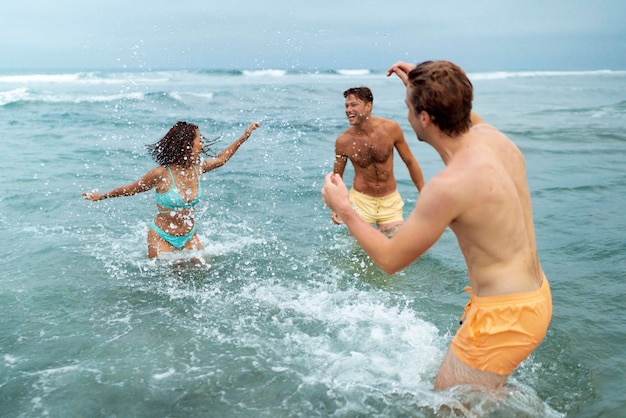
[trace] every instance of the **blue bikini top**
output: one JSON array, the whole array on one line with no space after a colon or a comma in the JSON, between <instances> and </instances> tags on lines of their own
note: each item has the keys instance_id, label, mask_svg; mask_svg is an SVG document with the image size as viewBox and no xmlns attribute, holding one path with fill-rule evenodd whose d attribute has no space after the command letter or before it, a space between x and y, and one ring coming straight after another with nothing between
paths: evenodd
<instances>
[{"instance_id":1,"label":"blue bikini top","mask_svg":"<svg viewBox=\"0 0 626 418\"><path fill-rule=\"evenodd\" d=\"M167 166L171 178L172 184L169 190L164 193L156 193L156 203L165 209L159 209L159 211L166 212L176 211L178 210L194 208L201 198L202 194L202 189L200 181L200 177L196 167L193 165L198 182L198 190L196 198L190 202L186 202L178 191L173 174L169 166Z\"/></svg>"}]
</instances>

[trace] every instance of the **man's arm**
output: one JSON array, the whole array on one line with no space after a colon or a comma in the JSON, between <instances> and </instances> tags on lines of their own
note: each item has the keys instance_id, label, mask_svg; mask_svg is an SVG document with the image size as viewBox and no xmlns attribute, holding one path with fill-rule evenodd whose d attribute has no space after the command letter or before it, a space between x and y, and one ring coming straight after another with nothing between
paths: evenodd
<instances>
[{"instance_id":1,"label":"man's arm","mask_svg":"<svg viewBox=\"0 0 626 418\"><path fill-rule=\"evenodd\" d=\"M388 69L387 74L388 77L394 74L402 81L405 86L407 85L408 81L408 76L409 72L415 68L415 65L409 63L401 62L401 61L396 63ZM478 114L473 111L471 113L471 126L476 125L482 123L486 123Z\"/></svg>"},{"instance_id":2,"label":"man's arm","mask_svg":"<svg viewBox=\"0 0 626 418\"><path fill-rule=\"evenodd\" d=\"M381 269L389 274L402 270L422 255L433 245L456 216L458 211L452 195L441 181L434 179L424 186L416 205L415 209L393 237L389 238L360 218L351 206L348 200L348 191L341 178L333 173L326 176L322 193L325 202L329 208L338 214L346 225L354 239Z\"/></svg>"},{"instance_id":3,"label":"man's arm","mask_svg":"<svg viewBox=\"0 0 626 418\"><path fill-rule=\"evenodd\" d=\"M342 178L344 173L346 165L347 165L348 157L345 153L340 141L341 136L336 140L335 147L335 156L334 161L333 172L339 174Z\"/></svg>"},{"instance_id":4,"label":"man's arm","mask_svg":"<svg viewBox=\"0 0 626 418\"><path fill-rule=\"evenodd\" d=\"M420 166L413 154L407 142L399 125L396 124L398 133L394 145L399 155L407 167L411 178L417 189L421 191L424 184L423 174Z\"/></svg>"},{"instance_id":5,"label":"man's arm","mask_svg":"<svg viewBox=\"0 0 626 418\"><path fill-rule=\"evenodd\" d=\"M348 156L343 153L343 148L340 143L340 138L337 139L335 146L335 156L333 169L333 173L338 174L342 179L348 159ZM339 225L343 223L339 217L338 217L337 213L333 211L331 215L331 219L335 224Z\"/></svg>"},{"instance_id":6,"label":"man's arm","mask_svg":"<svg viewBox=\"0 0 626 418\"><path fill-rule=\"evenodd\" d=\"M407 85L408 81L408 74L411 70L415 68L415 65L399 61L389 68L387 72L388 77L394 74L399 77L405 86Z\"/></svg>"}]
</instances>

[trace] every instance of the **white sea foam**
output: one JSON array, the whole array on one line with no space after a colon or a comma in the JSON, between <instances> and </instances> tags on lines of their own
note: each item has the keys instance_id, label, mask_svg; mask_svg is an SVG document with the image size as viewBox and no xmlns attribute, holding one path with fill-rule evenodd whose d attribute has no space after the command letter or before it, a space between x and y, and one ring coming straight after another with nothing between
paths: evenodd
<instances>
[{"instance_id":1,"label":"white sea foam","mask_svg":"<svg viewBox=\"0 0 626 418\"><path fill-rule=\"evenodd\" d=\"M548 77L580 76L617 74L622 73L609 70L595 70L593 71L523 71L511 72L505 71L468 73L468 78L475 80L495 80L515 78L525 78Z\"/></svg>"},{"instance_id":2,"label":"white sea foam","mask_svg":"<svg viewBox=\"0 0 626 418\"><path fill-rule=\"evenodd\" d=\"M65 103L102 103L119 101L124 100L143 100L146 96L140 92L128 92L111 94L87 95L82 95L78 93L74 94L58 94L45 92L43 93L35 93L25 87L22 87L4 92L0 92L0 106L4 106L11 103L22 102Z\"/></svg>"},{"instance_id":3,"label":"white sea foam","mask_svg":"<svg viewBox=\"0 0 626 418\"><path fill-rule=\"evenodd\" d=\"M75 73L41 74L10 74L0 75L0 84L42 85L46 84L51 85L69 85L73 84L78 85L118 85L130 83L161 83L170 81L172 76L176 76L176 72L144 72L140 73L128 72L116 72L104 74L97 72Z\"/></svg>"},{"instance_id":4,"label":"white sea foam","mask_svg":"<svg viewBox=\"0 0 626 418\"><path fill-rule=\"evenodd\" d=\"M37 85L46 84L54 85L57 84L121 84L128 81L128 77L102 77L95 73L69 73L65 74L28 74L6 75L0 75L0 83Z\"/></svg>"},{"instance_id":5,"label":"white sea foam","mask_svg":"<svg viewBox=\"0 0 626 418\"><path fill-rule=\"evenodd\" d=\"M367 75L371 74L371 71L367 69L341 69L337 70L337 73L341 75L352 76L358 76Z\"/></svg>"},{"instance_id":6,"label":"white sea foam","mask_svg":"<svg viewBox=\"0 0 626 418\"><path fill-rule=\"evenodd\" d=\"M168 369L168 370L162 373L153 375L153 378L156 380L162 380L171 376L175 374L175 369L171 368Z\"/></svg>"},{"instance_id":7,"label":"white sea foam","mask_svg":"<svg viewBox=\"0 0 626 418\"><path fill-rule=\"evenodd\" d=\"M286 75L286 71L284 70L268 69L264 70L246 70L242 71L243 76L260 77L264 77L268 76L275 77L280 77Z\"/></svg>"},{"instance_id":8,"label":"white sea foam","mask_svg":"<svg viewBox=\"0 0 626 418\"><path fill-rule=\"evenodd\" d=\"M10 91L0 92L0 106L3 106L7 104L12 103L23 100L27 100L30 96L28 89L24 87L14 89Z\"/></svg>"},{"instance_id":9,"label":"white sea foam","mask_svg":"<svg viewBox=\"0 0 626 418\"><path fill-rule=\"evenodd\" d=\"M14 75L6 75L0 76L0 83L61 83L76 82L80 77L80 73L74 73L70 74L36 74Z\"/></svg>"},{"instance_id":10,"label":"white sea foam","mask_svg":"<svg viewBox=\"0 0 626 418\"><path fill-rule=\"evenodd\" d=\"M169 96L173 99L177 101L183 101L183 96L180 92L176 91L173 91L169 93Z\"/></svg>"},{"instance_id":11,"label":"white sea foam","mask_svg":"<svg viewBox=\"0 0 626 418\"><path fill-rule=\"evenodd\" d=\"M7 354L5 354L3 358L5 363L5 366L9 367L13 367L19 360L17 357Z\"/></svg>"},{"instance_id":12,"label":"white sea foam","mask_svg":"<svg viewBox=\"0 0 626 418\"><path fill-rule=\"evenodd\" d=\"M188 95L204 99L213 99L214 95L213 91L208 93L191 93Z\"/></svg>"},{"instance_id":13,"label":"white sea foam","mask_svg":"<svg viewBox=\"0 0 626 418\"><path fill-rule=\"evenodd\" d=\"M282 329L286 351L304 352L301 358L307 361L308 379L313 383L323 383L332 387L348 387L356 382L372 380L386 381L391 385L399 383L406 387L417 388L431 385L426 382L433 376L442 355L442 348L445 344L435 326L421 319L414 310L399 307L383 296L354 290L338 291L321 284L319 289L305 286L273 285L265 283L253 283L239 295L287 314L283 321L278 319L275 325ZM299 327L298 322L324 324L325 330L321 335L311 334ZM264 345L263 341L247 342L253 345ZM398 364L406 365L401 369L397 368ZM327 335L335 335L331 340Z\"/></svg>"}]
</instances>

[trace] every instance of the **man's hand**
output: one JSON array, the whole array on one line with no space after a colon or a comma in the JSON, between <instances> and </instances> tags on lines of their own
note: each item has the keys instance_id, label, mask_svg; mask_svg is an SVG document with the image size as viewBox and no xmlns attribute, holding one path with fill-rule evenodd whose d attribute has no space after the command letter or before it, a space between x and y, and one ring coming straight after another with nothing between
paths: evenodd
<instances>
[{"instance_id":1,"label":"man's hand","mask_svg":"<svg viewBox=\"0 0 626 418\"><path fill-rule=\"evenodd\" d=\"M347 211L352 209L349 202L347 187L339 174L332 172L326 175L323 187L321 191L322 196L325 203L333 212L332 217L334 223L340 224L339 216Z\"/></svg>"},{"instance_id":2,"label":"man's hand","mask_svg":"<svg viewBox=\"0 0 626 418\"><path fill-rule=\"evenodd\" d=\"M396 74L401 80L406 87L408 80L408 74L411 70L415 68L415 65L399 61L389 68L387 72L388 77L392 75L392 74Z\"/></svg>"}]
</instances>

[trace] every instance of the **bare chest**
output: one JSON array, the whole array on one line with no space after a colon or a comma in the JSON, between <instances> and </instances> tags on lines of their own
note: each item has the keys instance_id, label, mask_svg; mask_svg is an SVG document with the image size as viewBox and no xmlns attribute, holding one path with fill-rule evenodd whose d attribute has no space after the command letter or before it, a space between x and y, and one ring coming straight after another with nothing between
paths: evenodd
<instances>
[{"instance_id":1,"label":"bare chest","mask_svg":"<svg viewBox=\"0 0 626 418\"><path fill-rule=\"evenodd\" d=\"M375 139L359 139L350 141L346 147L346 152L353 164L363 167L367 167L376 164L382 164L389 160L393 154L393 143L390 141L379 140Z\"/></svg>"}]
</instances>

